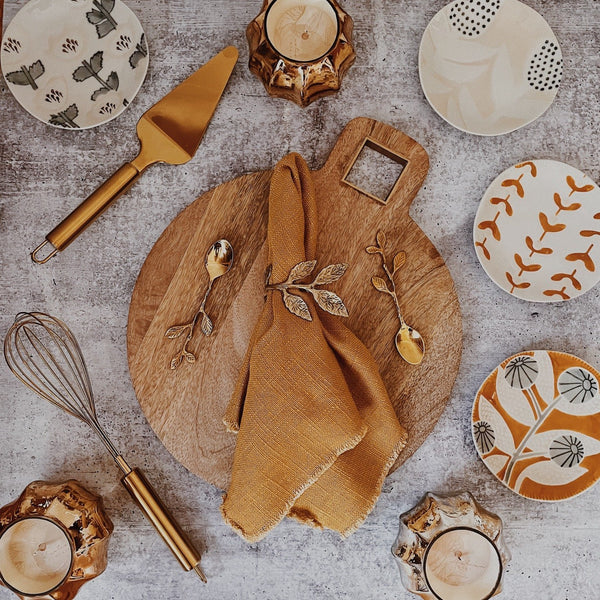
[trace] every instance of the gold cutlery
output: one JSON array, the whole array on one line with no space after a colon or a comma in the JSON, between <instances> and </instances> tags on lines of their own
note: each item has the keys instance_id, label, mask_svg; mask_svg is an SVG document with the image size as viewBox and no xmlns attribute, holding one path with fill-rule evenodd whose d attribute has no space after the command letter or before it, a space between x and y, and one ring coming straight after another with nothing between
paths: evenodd
<instances>
[{"instance_id":1,"label":"gold cutlery","mask_svg":"<svg viewBox=\"0 0 600 600\"><path fill-rule=\"evenodd\" d=\"M406 252L400 252L395 255L393 260L392 269L388 267L385 253L386 235L380 231L377 235L377 245L366 248L368 254L381 254L383 270L389 282L389 286L383 278L376 276L371 280L373 286L380 292L390 295L393 299L400 324L400 328L395 337L395 345L398 352L403 359L410 364L417 365L422 362L425 352L425 343L419 332L406 323L402 315L396 291L396 287L393 277L404 265L406 261Z\"/></svg>"},{"instance_id":2,"label":"gold cutlery","mask_svg":"<svg viewBox=\"0 0 600 600\"><path fill-rule=\"evenodd\" d=\"M171 326L164 335L170 339L175 339L187 332L182 349L171 359L170 368L174 370L185 360L189 363L194 363L197 357L187 349L187 345L192 339L195 327L200 315L202 315L201 327L202 333L206 336L211 336L214 327L213 323L205 310L205 306L215 280L228 272L232 266L234 255L232 246L229 241L222 239L212 244L207 253L205 260L205 267L209 276L209 283L199 308L190 323Z\"/></svg>"},{"instance_id":3,"label":"gold cutlery","mask_svg":"<svg viewBox=\"0 0 600 600\"><path fill-rule=\"evenodd\" d=\"M39 264L45 263L69 245L122 194L126 192L148 166L160 162L176 165L188 162L195 154L222 95L238 58L238 50L229 45L148 110L140 119L137 125L137 133L141 146L138 156L120 168L65 219L47 235L45 239L31 254L33 261ZM41 250L48 244L52 249L44 256L40 256Z\"/></svg>"}]
</instances>

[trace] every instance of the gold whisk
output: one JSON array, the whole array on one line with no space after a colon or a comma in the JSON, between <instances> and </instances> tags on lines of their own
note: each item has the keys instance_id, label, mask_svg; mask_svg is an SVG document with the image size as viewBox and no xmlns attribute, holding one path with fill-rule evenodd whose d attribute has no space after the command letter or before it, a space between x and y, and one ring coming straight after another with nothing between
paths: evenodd
<instances>
[{"instance_id":1,"label":"gold whisk","mask_svg":"<svg viewBox=\"0 0 600 600\"><path fill-rule=\"evenodd\" d=\"M97 434L123 473L121 481L130 494L186 571L194 570L205 583L206 578L200 566L201 556L167 510L139 469L130 467L111 441L98 421L91 383L81 350L73 334L63 322L44 313L18 313L4 341L4 353L7 364L16 377L39 396L89 425Z\"/></svg>"}]
</instances>

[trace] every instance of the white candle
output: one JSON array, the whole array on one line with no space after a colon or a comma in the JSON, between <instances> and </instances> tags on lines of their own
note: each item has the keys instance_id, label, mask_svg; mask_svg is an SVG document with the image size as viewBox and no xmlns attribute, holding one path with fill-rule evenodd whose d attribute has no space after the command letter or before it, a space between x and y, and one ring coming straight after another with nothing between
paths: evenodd
<instances>
[{"instance_id":1,"label":"white candle","mask_svg":"<svg viewBox=\"0 0 600 600\"><path fill-rule=\"evenodd\" d=\"M285 58L298 62L308 62L315 61L328 53L335 43L338 33L338 21L336 12L328 0L274 0L268 10L265 21L265 28L267 36L274 49Z\"/></svg>"},{"instance_id":2,"label":"white candle","mask_svg":"<svg viewBox=\"0 0 600 600\"><path fill-rule=\"evenodd\" d=\"M26 595L45 595L61 584L67 577L71 568L73 555L72 548L67 532L50 520L38 517L27 517L13 523L6 528L0 537L0 576L7 585L17 592Z\"/></svg>"},{"instance_id":3,"label":"white candle","mask_svg":"<svg viewBox=\"0 0 600 600\"><path fill-rule=\"evenodd\" d=\"M456 528L445 531L432 541L426 552L424 562L424 572L430 589L440 600L485 600L491 597L498 588L502 570L501 559L495 546L489 538L477 530L465 528Z\"/></svg>"}]
</instances>

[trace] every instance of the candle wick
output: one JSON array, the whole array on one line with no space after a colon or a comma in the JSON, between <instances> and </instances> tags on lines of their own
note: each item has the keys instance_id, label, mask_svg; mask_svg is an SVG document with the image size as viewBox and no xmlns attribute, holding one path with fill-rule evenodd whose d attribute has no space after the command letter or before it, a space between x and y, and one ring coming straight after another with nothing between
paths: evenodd
<instances>
[{"instance_id":1,"label":"candle wick","mask_svg":"<svg viewBox=\"0 0 600 600\"><path fill-rule=\"evenodd\" d=\"M456 551L455 555L460 562L462 559L462 552L458 551Z\"/></svg>"},{"instance_id":2,"label":"candle wick","mask_svg":"<svg viewBox=\"0 0 600 600\"><path fill-rule=\"evenodd\" d=\"M38 549L37 550L41 552L45 551L47 547L46 543L41 543L38 547Z\"/></svg>"},{"instance_id":3,"label":"candle wick","mask_svg":"<svg viewBox=\"0 0 600 600\"><path fill-rule=\"evenodd\" d=\"M310 35L308 31L304 31L302 34L301 38L305 40L309 39Z\"/></svg>"}]
</instances>

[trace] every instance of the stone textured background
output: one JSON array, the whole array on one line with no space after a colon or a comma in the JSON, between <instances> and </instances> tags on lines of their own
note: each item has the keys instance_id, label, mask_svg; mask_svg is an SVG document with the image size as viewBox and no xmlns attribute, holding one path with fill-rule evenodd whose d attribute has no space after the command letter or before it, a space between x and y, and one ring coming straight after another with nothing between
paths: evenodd
<instances>
[{"instance_id":1,"label":"stone textured background","mask_svg":"<svg viewBox=\"0 0 600 600\"><path fill-rule=\"evenodd\" d=\"M144 468L191 536L204 550L203 566L210 580L206 588L192 575L183 573L124 492L110 458L87 430L34 397L0 364L0 506L14 499L31 480L75 478L104 496L115 526L106 573L82 589L79 598L315 599L408 599L390 552L399 514L413 505L425 491L471 490L482 503L505 518L507 539L513 554L502 597L511 599L590 600L599 598L600 580L600 487L562 504L542 504L519 498L496 481L476 455L469 429L470 406L480 382L508 355L526 349L554 349L575 353L592 364L600 365L598 313L600 286L568 304L536 306L507 296L486 277L473 251L471 229L479 200L490 182L505 168L528 158L549 158L569 162L600 182L599 139L600 3L596 0L528 0L547 18L562 44L566 73L555 103L541 119L520 131L497 138L478 138L455 130L436 115L422 96L417 69L418 46L424 27L446 0L346 0L343 5L354 18L357 60L339 94L302 110L290 102L269 98L246 67L245 25L260 11L260 0L127 0L146 30L151 53L149 75L137 98L120 118L94 130L75 132L53 129L26 114L0 82L0 332L6 331L17 311L37 309L65 318L78 337L88 361L103 422L130 461ZM129 381L125 345L128 304L138 271L154 242L173 217L202 192L242 173L269 168L288 151L300 151L314 169L321 166L347 120L364 115L390 123L418 140L431 155L431 169L426 183L414 203L411 214L443 254L456 282L464 317L464 350L461 370L448 409L423 447L386 481L381 499L363 527L348 540L286 521L260 544L247 545L222 522L219 512L220 492L180 467L151 432L138 406ZM27 256L45 234L118 166L137 152L136 121L147 108L224 46L233 43L241 49L241 59L195 160L181 167L156 166L78 242L45 267L35 266ZM5 24L25 2L6 0ZM3 589L0 598L12 597Z\"/></svg>"}]
</instances>

